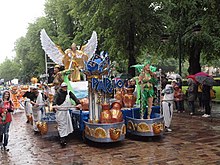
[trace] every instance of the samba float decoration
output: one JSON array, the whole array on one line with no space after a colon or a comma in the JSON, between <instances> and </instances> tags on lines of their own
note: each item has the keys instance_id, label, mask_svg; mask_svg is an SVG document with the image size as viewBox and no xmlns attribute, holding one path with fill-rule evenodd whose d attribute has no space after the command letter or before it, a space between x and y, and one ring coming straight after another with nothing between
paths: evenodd
<instances>
[{"instance_id":1,"label":"samba float decoration","mask_svg":"<svg viewBox=\"0 0 220 165\"><path fill-rule=\"evenodd\" d=\"M162 135L164 131L164 117L159 113L152 113L152 107L153 109L152 103L154 94L154 90L153 88L156 84L157 83L156 78L155 74L156 68L150 65L149 61L143 65L139 65L131 66L136 68L139 72L141 72L139 76L136 80L137 88L137 94L138 92L137 100L140 100L140 110L139 110L137 115L135 116L133 112L133 116L126 116L127 122L127 132L135 135L142 136L155 136ZM159 70L160 80L161 80L161 70ZM158 83L159 90L161 90L160 86L161 82L160 82L159 86ZM160 108L161 110L161 105Z\"/></svg>"},{"instance_id":2,"label":"samba float decoration","mask_svg":"<svg viewBox=\"0 0 220 165\"><path fill-rule=\"evenodd\" d=\"M88 44L83 45L79 51L77 48L77 44L73 43L72 42L71 49L67 49L64 51L50 39L45 30L46 29L42 29L40 34L41 44L43 49L52 61L61 66L65 66L65 70L72 70L72 71L69 76L71 81L75 82L76 81L80 81L80 70L85 68L85 62L95 53L97 46L98 43L97 38L97 34L94 30L90 38L87 43Z\"/></svg>"},{"instance_id":3,"label":"samba float decoration","mask_svg":"<svg viewBox=\"0 0 220 165\"><path fill-rule=\"evenodd\" d=\"M114 142L123 140L125 138L126 128L124 123L122 114L121 110L121 105L116 105L117 103L112 104L112 109L110 109L110 105L107 98L109 94L113 93L113 89L116 87L121 89L124 85L122 79L116 82L112 82L108 77L110 69L110 60L107 52L101 52L100 55L95 54L86 62L86 66L83 72L87 77L88 83L89 110L89 122L84 121L85 125L85 137L90 140L97 142Z\"/></svg>"},{"instance_id":4,"label":"samba float decoration","mask_svg":"<svg viewBox=\"0 0 220 165\"><path fill-rule=\"evenodd\" d=\"M85 63L92 57L96 50L98 42L97 38L97 34L94 30L90 38L87 43L80 48L80 50L78 50L78 46L74 43L72 43L71 48L64 51L63 51L61 47L55 44L50 38L46 32L43 28L40 33L40 37L42 48L48 56L53 62L59 66L64 66L65 70L61 72L59 72L64 78L64 82L66 82L68 86L68 90L72 92L76 95L75 92L72 87L71 81L74 82L80 81L80 71L85 69ZM84 99L80 100L83 106L83 110L88 110L88 100ZM52 91L52 94L50 91L50 102L52 101L55 91ZM70 77L70 82L69 80Z\"/></svg>"},{"instance_id":5,"label":"samba float decoration","mask_svg":"<svg viewBox=\"0 0 220 165\"><path fill-rule=\"evenodd\" d=\"M20 94L18 86L13 86L10 91L11 93L11 99L14 105L14 109L20 109L20 104L19 100L20 98Z\"/></svg>"}]
</instances>

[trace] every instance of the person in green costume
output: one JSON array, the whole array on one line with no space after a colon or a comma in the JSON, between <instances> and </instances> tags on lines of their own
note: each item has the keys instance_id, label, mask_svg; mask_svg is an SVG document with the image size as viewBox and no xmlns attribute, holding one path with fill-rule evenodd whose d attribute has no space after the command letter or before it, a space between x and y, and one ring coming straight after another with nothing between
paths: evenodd
<instances>
[{"instance_id":1,"label":"person in green costume","mask_svg":"<svg viewBox=\"0 0 220 165\"><path fill-rule=\"evenodd\" d=\"M145 108L146 109L147 104L148 106L148 110L147 119L150 119L150 117L152 109L154 94L155 96L154 89L154 83L155 85L157 81L156 78L156 74L152 71L149 60L147 61L144 66L144 67L141 72L139 76L139 83L141 87L141 106L142 110L140 111L144 112ZM141 115L141 118L143 118L143 112Z\"/></svg>"}]
</instances>

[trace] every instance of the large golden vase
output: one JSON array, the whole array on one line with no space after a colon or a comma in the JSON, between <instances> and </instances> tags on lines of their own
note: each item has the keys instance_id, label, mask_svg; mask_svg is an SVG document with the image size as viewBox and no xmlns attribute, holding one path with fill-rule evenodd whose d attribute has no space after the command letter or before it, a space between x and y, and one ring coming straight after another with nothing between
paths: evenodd
<instances>
[{"instance_id":1,"label":"large golden vase","mask_svg":"<svg viewBox=\"0 0 220 165\"><path fill-rule=\"evenodd\" d=\"M112 121L113 123L118 122L122 122L123 120L123 115L121 111L122 106L121 103L116 101L117 102L113 102L111 108L112 106L111 110L112 116Z\"/></svg>"},{"instance_id":2,"label":"large golden vase","mask_svg":"<svg viewBox=\"0 0 220 165\"><path fill-rule=\"evenodd\" d=\"M112 114L110 110L110 105L107 103L103 103L102 106L102 111L100 117L100 122L103 123L111 123L112 121Z\"/></svg>"},{"instance_id":3,"label":"large golden vase","mask_svg":"<svg viewBox=\"0 0 220 165\"><path fill-rule=\"evenodd\" d=\"M123 102L125 107L130 108L132 108L134 105L136 101L136 98L133 93L134 91L134 89L132 88L126 88L126 92L123 97Z\"/></svg>"}]
</instances>

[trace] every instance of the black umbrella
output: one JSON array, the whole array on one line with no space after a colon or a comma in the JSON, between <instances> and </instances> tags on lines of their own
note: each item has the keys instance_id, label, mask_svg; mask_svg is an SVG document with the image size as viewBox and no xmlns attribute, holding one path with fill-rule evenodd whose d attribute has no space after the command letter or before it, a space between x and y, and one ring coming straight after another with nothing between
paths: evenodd
<instances>
[{"instance_id":1,"label":"black umbrella","mask_svg":"<svg viewBox=\"0 0 220 165\"><path fill-rule=\"evenodd\" d=\"M208 76L196 76L195 78L197 82L198 82L205 85L212 86L213 86L215 82L213 78L214 77Z\"/></svg>"}]
</instances>

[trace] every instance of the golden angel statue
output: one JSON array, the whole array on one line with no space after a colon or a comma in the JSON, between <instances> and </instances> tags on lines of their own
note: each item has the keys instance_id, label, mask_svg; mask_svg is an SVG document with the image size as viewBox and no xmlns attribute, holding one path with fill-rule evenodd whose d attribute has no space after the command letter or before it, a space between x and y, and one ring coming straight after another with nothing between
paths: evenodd
<instances>
[{"instance_id":1,"label":"golden angel statue","mask_svg":"<svg viewBox=\"0 0 220 165\"><path fill-rule=\"evenodd\" d=\"M98 42L97 39L97 34L94 30L91 37L88 41L86 45L82 46L80 50L77 49L77 46L74 42L71 46L71 48L66 49L64 52L50 39L45 30L46 29L42 29L41 32L40 36L42 48L52 61L59 65L64 66L66 70L71 69L74 71L71 73L70 80L73 81L80 81L80 70L85 68L83 67L85 67L84 63L90 59L95 52L97 47Z\"/></svg>"}]
</instances>

